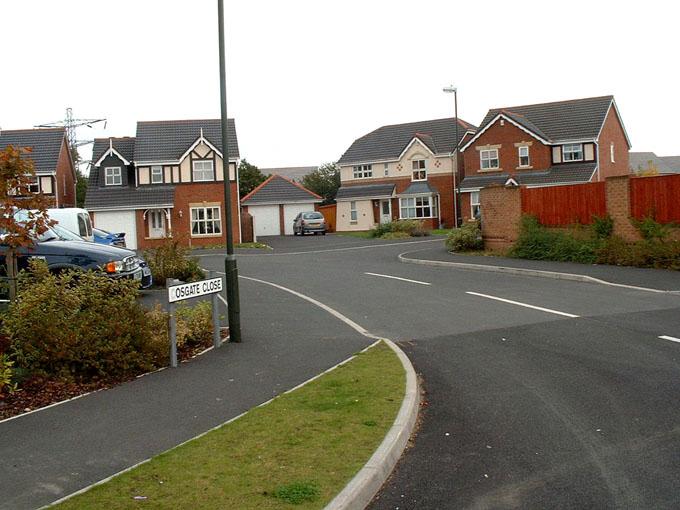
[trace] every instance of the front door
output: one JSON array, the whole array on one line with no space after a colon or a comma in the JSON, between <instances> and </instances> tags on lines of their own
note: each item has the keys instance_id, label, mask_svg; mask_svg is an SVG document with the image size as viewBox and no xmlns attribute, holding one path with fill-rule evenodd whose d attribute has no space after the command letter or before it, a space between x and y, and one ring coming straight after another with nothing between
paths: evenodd
<instances>
[{"instance_id":1,"label":"front door","mask_svg":"<svg viewBox=\"0 0 680 510\"><path fill-rule=\"evenodd\" d=\"M391 206L391 200L380 200L380 209L381 213L380 217L381 219L381 223L388 223L392 221Z\"/></svg>"},{"instance_id":2,"label":"front door","mask_svg":"<svg viewBox=\"0 0 680 510\"><path fill-rule=\"evenodd\" d=\"M160 210L153 210L148 213L149 219L149 238L161 238L165 237L165 216L164 211Z\"/></svg>"}]
</instances>

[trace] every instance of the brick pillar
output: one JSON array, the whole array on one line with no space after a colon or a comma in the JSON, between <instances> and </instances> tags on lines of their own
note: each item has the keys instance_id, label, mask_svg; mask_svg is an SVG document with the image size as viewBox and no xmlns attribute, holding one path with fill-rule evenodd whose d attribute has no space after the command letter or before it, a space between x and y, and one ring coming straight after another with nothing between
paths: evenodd
<instances>
[{"instance_id":1,"label":"brick pillar","mask_svg":"<svg viewBox=\"0 0 680 510\"><path fill-rule=\"evenodd\" d=\"M642 238L636 228L631 224L630 217L630 185L628 176L614 176L605 178L606 206L607 212L614 221L614 235L618 236L628 241L634 241Z\"/></svg>"},{"instance_id":2,"label":"brick pillar","mask_svg":"<svg viewBox=\"0 0 680 510\"><path fill-rule=\"evenodd\" d=\"M518 237L522 212L521 205L521 191L519 187L492 186L484 188L480 191L480 199L482 223L482 233L484 240L485 248L493 250L509 248Z\"/></svg>"}]
</instances>

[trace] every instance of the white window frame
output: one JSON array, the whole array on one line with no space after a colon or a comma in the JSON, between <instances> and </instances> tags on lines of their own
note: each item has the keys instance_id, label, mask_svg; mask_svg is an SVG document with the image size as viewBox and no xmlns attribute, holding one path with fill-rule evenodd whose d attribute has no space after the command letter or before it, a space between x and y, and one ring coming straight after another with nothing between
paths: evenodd
<instances>
[{"instance_id":1,"label":"white window frame","mask_svg":"<svg viewBox=\"0 0 680 510\"><path fill-rule=\"evenodd\" d=\"M525 168L531 166L529 151L529 147L528 145L518 146L518 158L519 164L517 165L521 168ZM526 164L522 164L522 157L526 158ZM526 154L524 156L522 153L523 150L526 150Z\"/></svg>"},{"instance_id":2,"label":"white window frame","mask_svg":"<svg viewBox=\"0 0 680 510\"><path fill-rule=\"evenodd\" d=\"M583 161L584 159L583 144L566 144L562 146L562 162L572 162ZM576 158L575 155L580 154L580 158ZM566 155L569 154L569 157Z\"/></svg>"},{"instance_id":3,"label":"white window frame","mask_svg":"<svg viewBox=\"0 0 680 510\"><path fill-rule=\"evenodd\" d=\"M358 214L357 205L356 201L351 201L350 204L350 221L353 222L357 222L358 220Z\"/></svg>"},{"instance_id":4,"label":"white window frame","mask_svg":"<svg viewBox=\"0 0 680 510\"><path fill-rule=\"evenodd\" d=\"M190 227L191 237L211 237L222 236L221 207L216 204L211 206L202 206L190 207ZM195 226L197 231L195 232Z\"/></svg>"},{"instance_id":5,"label":"white window frame","mask_svg":"<svg viewBox=\"0 0 680 510\"><path fill-rule=\"evenodd\" d=\"M163 167L159 165L153 165L155 166L151 166L150 174L150 182L153 184L159 184L163 183ZM159 177L156 180L155 177Z\"/></svg>"},{"instance_id":6,"label":"white window frame","mask_svg":"<svg viewBox=\"0 0 680 510\"><path fill-rule=\"evenodd\" d=\"M105 167L105 186L122 186L122 170L120 166L116 167Z\"/></svg>"},{"instance_id":7,"label":"white window frame","mask_svg":"<svg viewBox=\"0 0 680 510\"><path fill-rule=\"evenodd\" d=\"M417 160L412 160L412 181L427 181L427 176L426 159L419 159Z\"/></svg>"},{"instance_id":8,"label":"white window frame","mask_svg":"<svg viewBox=\"0 0 680 510\"><path fill-rule=\"evenodd\" d=\"M388 163L384 163L384 176L389 176L389 167Z\"/></svg>"},{"instance_id":9,"label":"white window frame","mask_svg":"<svg viewBox=\"0 0 680 510\"><path fill-rule=\"evenodd\" d=\"M27 190L31 193L40 193L40 177L38 176L32 176L28 178L33 182L28 183L27 186Z\"/></svg>"},{"instance_id":10,"label":"white window frame","mask_svg":"<svg viewBox=\"0 0 680 510\"><path fill-rule=\"evenodd\" d=\"M496 170L500 168L500 163L499 158L498 149L484 149L480 151L480 170ZM492 166L492 161L495 161L495 166Z\"/></svg>"},{"instance_id":11,"label":"white window frame","mask_svg":"<svg viewBox=\"0 0 680 510\"><path fill-rule=\"evenodd\" d=\"M612 141L610 144L610 161L611 163L615 163L615 157L614 144Z\"/></svg>"},{"instance_id":12,"label":"white window frame","mask_svg":"<svg viewBox=\"0 0 680 510\"><path fill-rule=\"evenodd\" d=\"M473 219L477 218L476 212L480 209L481 205L480 200L480 191L474 191L470 193L470 198L471 218Z\"/></svg>"},{"instance_id":13,"label":"white window frame","mask_svg":"<svg viewBox=\"0 0 680 510\"><path fill-rule=\"evenodd\" d=\"M192 161L192 182L208 182L215 181L215 171L214 164L213 160L209 159L203 160L196 160ZM203 166L209 164L210 169L202 168L197 168L197 165ZM201 178L197 178L197 174L201 176ZM207 179L206 176L209 172L209 176Z\"/></svg>"},{"instance_id":14,"label":"white window frame","mask_svg":"<svg viewBox=\"0 0 680 510\"><path fill-rule=\"evenodd\" d=\"M434 218L438 217L438 204L437 197L431 196L416 196L414 197L403 197L399 199L399 203L400 219L417 219ZM429 215L424 214L426 213L429 208Z\"/></svg>"},{"instance_id":15,"label":"white window frame","mask_svg":"<svg viewBox=\"0 0 680 510\"><path fill-rule=\"evenodd\" d=\"M357 165L353 166L353 178L360 179L369 178L373 176L372 169L372 164L365 164L363 165Z\"/></svg>"}]
</instances>

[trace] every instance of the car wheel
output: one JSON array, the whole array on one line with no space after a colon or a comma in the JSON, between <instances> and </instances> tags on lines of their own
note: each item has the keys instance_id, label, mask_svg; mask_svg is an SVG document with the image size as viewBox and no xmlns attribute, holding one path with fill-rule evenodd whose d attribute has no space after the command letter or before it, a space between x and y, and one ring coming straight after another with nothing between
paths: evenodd
<instances>
[{"instance_id":1,"label":"car wheel","mask_svg":"<svg viewBox=\"0 0 680 510\"><path fill-rule=\"evenodd\" d=\"M325 236L326 234L325 230L324 232L323 230L322 235Z\"/></svg>"}]
</instances>

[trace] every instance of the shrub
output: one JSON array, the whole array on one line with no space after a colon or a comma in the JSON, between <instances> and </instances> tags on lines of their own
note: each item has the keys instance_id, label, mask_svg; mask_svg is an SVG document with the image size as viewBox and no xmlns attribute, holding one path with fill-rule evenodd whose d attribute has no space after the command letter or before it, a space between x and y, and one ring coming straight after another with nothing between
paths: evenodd
<instances>
[{"instance_id":1,"label":"shrub","mask_svg":"<svg viewBox=\"0 0 680 510\"><path fill-rule=\"evenodd\" d=\"M613 233L614 224L611 216L607 214L603 217L595 216L593 218L593 223L592 228L596 238L599 239L607 239L611 237Z\"/></svg>"},{"instance_id":2,"label":"shrub","mask_svg":"<svg viewBox=\"0 0 680 510\"><path fill-rule=\"evenodd\" d=\"M412 237L407 233L405 232L388 232L379 237L382 239L390 240L391 239L403 239Z\"/></svg>"},{"instance_id":3,"label":"shrub","mask_svg":"<svg viewBox=\"0 0 680 510\"><path fill-rule=\"evenodd\" d=\"M155 325L149 321L145 311L137 301L137 282L130 280L116 280L90 272L65 272L58 275L50 274L43 262L32 261L30 273L21 273L17 301L10 306L3 325L4 333L10 337L12 354L18 365L34 374L51 376L70 381L80 381L100 378L119 379L152 369L167 361L167 340L161 341L153 329Z\"/></svg>"},{"instance_id":4,"label":"shrub","mask_svg":"<svg viewBox=\"0 0 680 510\"><path fill-rule=\"evenodd\" d=\"M450 251L459 252L478 250L483 249L483 242L480 225L478 221L471 221L458 228L453 229L449 234L445 242L447 247Z\"/></svg>"},{"instance_id":5,"label":"shrub","mask_svg":"<svg viewBox=\"0 0 680 510\"><path fill-rule=\"evenodd\" d=\"M396 239L401 237L389 236L391 237L384 237L390 233L403 233L408 235L403 237L417 237L430 235L430 231L421 220L403 219L377 225L369 231L370 236L376 238Z\"/></svg>"},{"instance_id":6,"label":"shrub","mask_svg":"<svg viewBox=\"0 0 680 510\"><path fill-rule=\"evenodd\" d=\"M10 360L6 354L0 355L0 395L3 393L12 393L17 390L17 385L14 381L14 374L13 368L14 362Z\"/></svg>"},{"instance_id":7,"label":"shrub","mask_svg":"<svg viewBox=\"0 0 680 510\"><path fill-rule=\"evenodd\" d=\"M671 229L667 226L659 223L651 216L647 216L642 220L633 220L633 223L636 227L644 239L650 241L655 240L662 241L668 238Z\"/></svg>"},{"instance_id":8,"label":"shrub","mask_svg":"<svg viewBox=\"0 0 680 510\"><path fill-rule=\"evenodd\" d=\"M182 245L180 239L176 238L167 238L163 240L161 245L156 248L144 251L144 258L147 261L152 272L153 279L156 284L163 286L167 278L172 278L187 282L199 280L205 277L203 270L199 266L198 259L189 255L189 249Z\"/></svg>"},{"instance_id":9,"label":"shrub","mask_svg":"<svg viewBox=\"0 0 680 510\"><path fill-rule=\"evenodd\" d=\"M213 328L212 319L212 307L210 301L200 301L192 306L187 306L183 305L177 308L176 314L178 327L178 346L179 344L179 330L181 329L184 336L182 340L182 344L199 345L212 341Z\"/></svg>"}]
</instances>

